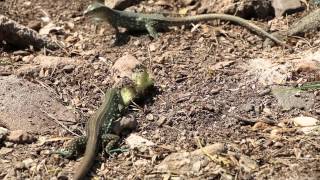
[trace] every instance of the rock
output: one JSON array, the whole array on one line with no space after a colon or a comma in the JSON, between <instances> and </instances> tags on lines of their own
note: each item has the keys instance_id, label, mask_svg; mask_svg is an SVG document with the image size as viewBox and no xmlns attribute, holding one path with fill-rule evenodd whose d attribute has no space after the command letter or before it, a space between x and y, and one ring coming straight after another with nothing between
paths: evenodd
<instances>
[{"instance_id":1,"label":"rock","mask_svg":"<svg viewBox=\"0 0 320 180\"><path fill-rule=\"evenodd\" d=\"M0 155L5 155L13 151L13 149L11 148L2 147L1 149L0 147Z\"/></svg>"},{"instance_id":2,"label":"rock","mask_svg":"<svg viewBox=\"0 0 320 180\"><path fill-rule=\"evenodd\" d=\"M300 0L272 0L272 5L275 11L275 14L277 17L282 16L286 14L291 14L304 10L304 8L301 3Z\"/></svg>"},{"instance_id":3,"label":"rock","mask_svg":"<svg viewBox=\"0 0 320 180\"><path fill-rule=\"evenodd\" d=\"M243 106L243 110L246 112L249 112L254 110L255 107L254 104L248 103L250 104L246 104Z\"/></svg>"},{"instance_id":4,"label":"rock","mask_svg":"<svg viewBox=\"0 0 320 180\"><path fill-rule=\"evenodd\" d=\"M291 88L283 87L273 87L272 89L272 93L275 97L277 100L279 106L285 111L291 110L291 109L295 108L309 110L313 107L315 99L315 95L313 93L300 91L301 90ZM299 96L297 96L297 93L299 93Z\"/></svg>"},{"instance_id":5,"label":"rock","mask_svg":"<svg viewBox=\"0 0 320 180\"><path fill-rule=\"evenodd\" d=\"M0 128L0 141L1 143L2 139L4 139L8 133L10 131L8 129L1 127Z\"/></svg>"},{"instance_id":6,"label":"rock","mask_svg":"<svg viewBox=\"0 0 320 180\"><path fill-rule=\"evenodd\" d=\"M275 147L280 148L284 146L284 144L280 142L276 142L272 145Z\"/></svg>"},{"instance_id":7,"label":"rock","mask_svg":"<svg viewBox=\"0 0 320 180\"><path fill-rule=\"evenodd\" d=\"M63 67L63 70L67 73L71 73L75 68L75 66L73 65L67 65Z\"/></svg>"},{"instance_id":8,"label":"rock","mask_svg":"<svg viewBox=\"0 0 320 180\"><path fill-rule=\"evenodd\" d=\"M301 61L298 61L295 65L295 71L298 73L305 72L303 73L308 73L319 72L320 70L320 61L309 60L305 59L301 59Z\"/></svg>"},{"instance_id":9,"label":"rock","mask_svg":"<svg viewBox=\"0 0 320 180\"><path fill-rule=\"evenodd\" d=\"M14 143L6 141L7 142L4 142L5 147L10 148L12 148L14 145Z\"/></svg>"},{"instance_id":10,"label":"rock","mask_svg":"<svg viewBox=\"0 0 320 180\"><path fill-rule=\"evenodd\" d=\"M58 131L58 127L62 128L53 121L52 117L61 121L67 122L66 125L70 124L75 121L75 116L73 112L69 109L68 109L60 102L55 98L56 96L55 92L51 92L46 88L38 84L33 83L24 79L17 78L17 77L13 75L11 76L0 76L0 98L1 110L0 117L1 121L6 124L8 129L13 130L23 130L27 132L38 133L54 133L54 130Z\"/></svg>"},{"instance_id":11,"label":"rock","mask_svg":"<svg viewBox=\"0 0 320 180\"><path fill-rule=\"evenodd\" d=\"M152 42L149 46L149 50L152 52L156 51L159 47L158 46L160 45L153 43Z\"/></svg>"},{"instance_id":12,"label":"rock","mask_svg":"<svg viewBox=\"0 0 320 180\"><path fill-rule=\"evenodd\" d=\"M173 172L180 175L186 174L191 175L189 174L195 175L199 174L201 171L203 169L209 164L210 160L204 153L205 152L213 156L214 155L221 153L226 151L225 146L224 144L218 143L216 144L210 145L201 149L196 150L192 152L185 152L175 153L171 154L164 159L160 164L155 167L156 172L163 172L168 173Z\"/></svg>"},{"instance_id":13,"label":"rock","mask_svg":"<svg viewBox=\"0 0 320 180\"><path fill-rule=\"evenodd\" d=\"M164 116L160 116L156 123L158 126L162 126L166 121L168 119Z\"/></svg>"},{"instance_id":14,"label":"rock","mask_svg":"<svg viewBox=\"0 0 320 180\"><path fill-rule=\"evenodd\" d=\"M72 65L74 66L78 65L82 63L80 60L73 59L73 58L64 57L48 56L40 55L35 57L34 56L33 61L34 63L31 65L28 64L21 67L17 70L15 74L19 76L24 76L37 72L38 72L39 74L40 70L47 72L48 75L49 73L49 72L53 71L57 68L62 67L64 67L68 65Z\"/></svg>"},{"instance_id":15,"label":"rock","mask_svg":"<svg viewBox=\"0 0 320 180\"><path fill-rule=\"evenodd\" d=\"M249 173L258 168L258 166L257 162L253 160L250 157L243 155L242 154L239 160L240 167L241 167L245 170L243 171L249 172Z\"/></svg>"},{"instance_id":16,"label":"rock","mask_svg":"<svg viewBox=\"0 0 320 180\"><path fill-rule=\"evenodd\" d=\"M187 6L193 4L191 3L195 3L195 0L182 0L183 5Z\"/></svg>"},{"instance_id":17,"label":"rock","mask_svg":"<svg viewBox=\"0 0 320 180\"><path fill-rule=\"evenodd\" d=\"M249 69L248 73L251 74L256 75L257 78L260 83L266 86L269 85L279 84L283 84L287 82L286 81L290 74L291 65L287 64L278 64L272 63L270 59L265 59L260 58L256 59L253 59L249 61L249 65L248 69Z\"/></svg>"},{"instance_id":18,"label":"rock","mask_svg":"<svg viewBox=\"0 0 320 180\"><path fill-rule=\"evenodd\" d=\"M268 88L266 89L265 89L261 91L257 94L259 94L259 96L264 96L270 93L272 91L270 90L272 89Z\"/></svg>"},{"instance_id":19,"label":"rock","mask_svg":"<svg viewBox=\"0 0 320 180\"><path fill-rule=\"evenodd\" d=\"M130 136L125 139L126 144L128 144L131 150L132 149L137 149L141 152L144 152L147 148L155 145L156 144L136 134L131 134Z\"/></svg>"},{"instance_id":20,"label":"rock","mask_svg":"<svg viewBox=\"0 0 320 180\"><path fill-rule=\"evenodd\" d=\"M15 165L15 169L17 170L21 170L25 168L25 164L22 162L17 162Z\"/></svg>"},{"instance_id":21,"label":"rock","mask_svg":"<svg viewBox=\"0 0 320 180\"><path fill-rule=\"evenodd\" d=\"M51 33L52 32L58 33L62 33L63 29L64 28L55 25L55 24L51 22L49 23L40 29L39 32L40 35L47 35Z\"/></svg>"},{"instance_id":22,"label":"rock","mask_svg":"<svg viewBox=\"0 0 320 180\"><path fill-rule=\"evenodd\" d=\"M305 133L303 134L310 135L319 136L320 134L320 126L312 126L308 127L303 127L298 130L302 132Z\"/></svg>"},{"instance_id":23,"label":"rock","mask_svg":"<svg viewBox=\"0 0 320 180\"><path fill-rule=\"evenodd\" d=\"M153 121L154 119L154 118L153 114L150 113L146 115L146 119L149 121Z\"/></svg>"},{"instance_id":24,"label":"rock","mask_svg":"<svg viewBox=\"0 0 320 180\"><path fill-rule=\"evenodd\" d=\"M254 131L262 130L262 131L266 129L271 127L271 126L263 122L258 122L254 124L254 125L251 129Z\"/></svg>"},{"instance_id":25,"label":"rock","mask_svg":"<svg viewBox=\"0 0 320 180\"><path fill-rule=\"evenodd\" d=\"M234 15L249 19L254 18L258 18L262 19L270 16L273 15L273 9L269 0L244 0L240 1L230 0L217 1L209 0L203 0L199 2L201 2L201 7L198 9L198 13L222 13Z\"/></svg>"},{"instance_id":26,"label":"rock","mask_svg":"<svg viewBox=\"0 0 320 180\"><path fill-rule=\"evenodd\" d=\"M291 119L294 123L297 126L306 127L311 126L315 126L320 124L320 121L319 120L312 117L311 117L299 116L301 117L296 117L292 119Z\"/></svg>"},{"instance_id":27,"label":"rock","mask_svg":"<svg viewBox=\"0 0 320 180\"><path fill-rule=\"evenodd\" d=\"M7 136L6 140L12 142L19 144L27 143L31 143L35 141L36 139L35 137L29 134L25 131L21 130L14 130L16 131L11 131L9 135Z\"/></svg>"},{"instance_id":28,"label":"rock","mask_svg":"<svg viewBox=\"0 0 320 180\"><path fill-rule=\"evenodd\" d=\"M134 118L128 118L124 117L119 121L115 121L113 124L112 128L112 132L118 135L125 135L129 134L129 132L135 129L136 129L136 128L138 124L136 119Z\"/></svg>"},{"instance_id":29,"label":"rock","mask_svg":"<svg viewBox=\"0 0 320 180\"><path fill-rule=\"evenodd\" d=\"M209 67L209 70L215 71L216 70L222 69L226 67L228 67L235 63L235 61L221 61L223 62L219 62L214 65Z\"/></svg>"},{"instance_id":30,"label":"rock","mask_svg":"<svg viewBox=\"0 0 320 180\"><path fill-rule=\"evenodd\" d=\"M121 82L121 80L125 77L129 77L131 80L131 76L134 68L140 65L142 65L142 63L135 58L135 57L130 54L126 54L117 60L112 67L112 72L114 81L117 83Z\"/></svg>"},{"instance_id":31,"label":"rock","mask_svg":"<svg viewBox=\"0 0 320 180\"><path fill-rule=\"evenodd\" d=\"M23 160L22 162L26 168L30 168L34 162L34 160L30 158Z\"/></svg>"},{"instance_id":32,"label":"rock","mask_svg":"<svg viewBox=\"0 0 320 180\"><path fill-rule=\"evenodd\" d=\"M32 20L28 23L27 27L28 27L36 31L39 31L41 28L41 22L40 21Z\"/></svg>"}]
</instances>

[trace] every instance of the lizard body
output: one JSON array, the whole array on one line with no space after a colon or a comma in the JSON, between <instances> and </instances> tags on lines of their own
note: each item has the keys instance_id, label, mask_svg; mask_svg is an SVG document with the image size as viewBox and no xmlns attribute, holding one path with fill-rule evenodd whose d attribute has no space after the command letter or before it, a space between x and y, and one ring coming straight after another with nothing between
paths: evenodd
<instances>
[{"instance_id":1,"label":"lizard body","mask_svg":"<svg viewBox=\"0 0 320 180\"><path fill-rule=\"evenodd\" d=\"M99 144L104 144L106 140L105 138L110 135L111 125L113 121L120 117L121 113L125 106L124 105L120 94L120 90L116 88L112 88L106 93L104 102L103 103L92 118L88 121L87 126L87 135L80 137L74 139L66 149L60 150L60 154L62 154L67 157L76 154L86 144L85 152L79 168L78 167L74 176L75 180L83 179L89 170L93 163L96 153L97 148ZM105 150L110 150L116 139L116 135L113 135L115 140L108 142L108 146Z\"/></svg>"},{"instance_id":2,"label":"lizard body","mask_svg":"<svg viewBox=\"0 0 320 180\"><path fill-rule=\"evenodd\" d=\"M281 45L287 46L285 43L259 27L242 18L236 16L224 14L206 14L184 17L166 17L160 14L149 14L137 13L125 11L120 11L112 9L100 3L94 3L88 7L84 13L85 15L92 16L97 19L106 21L114 27L117 35L119 31L117 27L123 27L133 31L137 30L139 31L143 30L147 30L150 35L154 38L157 38L157 30L173 26L187 25L187 24L213 20L218 19L233 22L245 27L254 32L258 34L268 38Z\"/></svg>"},{"instance_id":3,"label":"lizard body","mask_svg":"<svg viewBox=\"0 0 320 180\"><path fill-rule=\"evenodd\" d=\"M105 95L105 100L96 112L88 122L86 127L87 129L87 135L85 136L78 137L72 140L68 146L56 152L68 158L73 157L79 155L85 146L85 152L79 168L78 167L74 175L74 179L77 180L83 179L93 164L97 149L101 144L104 148L107 153L119 138L117 135L111 133L113 129L113 122L119 118L127 108L130 103L136 98L140 97L144 94L145 90L153 85L153 81L147 72L144 66L138 66L132 69L131 78L123 77L120 82L115 84L113 88L109 89Z\"/></svg>"}]
</instances>

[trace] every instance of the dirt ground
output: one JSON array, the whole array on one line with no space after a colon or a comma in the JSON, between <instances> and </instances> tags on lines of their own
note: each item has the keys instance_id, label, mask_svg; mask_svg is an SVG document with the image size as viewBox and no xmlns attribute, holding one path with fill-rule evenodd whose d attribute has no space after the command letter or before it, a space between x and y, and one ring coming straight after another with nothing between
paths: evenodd
<instances>
[{"instance_id":1,"label":"dirt ground","mask_svg":"<svg viewBox=\"0 0 320 180\"><path fill-rule=\"evenodd\" d=\"M259 167L252 171L245 171L240 165L222 166L223 172L215 169L203 169L200 173L179 176L183 179L225 179L229 176L233 179L318 179L320 175L320 153L319 136L308 136L295 131L282 132L278 138L272 139L269 132L280 123L300 115L319 117L319 90L314 90L315 103L310 110L296 109L284 111L278 106L276 98L270 93L271 86L261 85L254 76L249 74L248 64L250 60L259 58L277 61L288 56L292 57L301 52L319 49L319 44L320 32L306 34L305 38L296 39L289 43L295 48L294 53L281 47L263 48L263 39L242 27L228 23L207 23L191 32L189 28L176 28L166 32L161 32L159 38L153 40L146 34L130 34L127 42L120 46L113 46L114 33L109 26L93 23L81 15L90 2L84 0L72 1L4 0L1 10L7 16L24 25L40 22L46 12L57 27L63 27L64 31L49 34L51 37L64 43L64 48L56 51L26 51L28 55L36 56L45 53L52 56L69 57L81 61L71 73L59 68L48 76L36 75L24 78L32 82L40 82L53 89L59 101L75 111L77 123L67 127L78 133L84 132L84 123L101 102L102 92L111 87L110 68L117 59L127 54L131 54L146 65L155 79L156 93L139 107L129 113L126 117L138 120L138 127L134 132L158 145L151 150L140 152L131 151L104 157L99 156L91 173L94 176L107 179L158 179L180 177L173 173L158 173L153 170L166 156L175 152L193 151L199 148L196 138L200 138L204 146L220 142L225 143L229 152L234 152L235 156L246 155L256 162ZM77 164L75 160L70 160L47 153L62 146L63 141L46 142L41 146L34 144L15 144L12 152L1 157L0 170L0 178L17 179L63 179L70 178ZM11 48L5 47L0 50L2 60L7 60L8 64L1 68L5 71L13 72L29 62L22 60ZM137 6L137 11L146 11L153 9L177 12L179 8L184 7L179 1L174 1L169 6L155 5L155 2L144 2ZM294 74L286 80L288 84L314 80L307 74ZM45 136L49 138L73 136L57 124L61 130L57 133L35 134L36 137ZM19 162L30 157L37 164L36 168L17 168ZM299 13L279 21L291 23L305 14ZM265 129L253 130L253 126L258 122L263 122L269 126ZM232 62L221 69L212 69L217 62ZM267 21L262 21L258 23L267 27ZM266 109L273 113L265 113ZM122 140L120 147L125 145Z\"/></svg>"}]
</instances>

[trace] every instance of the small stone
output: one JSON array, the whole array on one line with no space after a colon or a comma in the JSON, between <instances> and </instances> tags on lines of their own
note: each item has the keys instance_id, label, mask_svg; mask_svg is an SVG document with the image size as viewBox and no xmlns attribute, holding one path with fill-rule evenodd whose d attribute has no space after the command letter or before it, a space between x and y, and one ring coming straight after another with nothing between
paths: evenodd
<instances>
[{"instance_id":1,"label":"small stone","mask_svg":"<svg viewBox=\"0 0 320 180\"><path fill-rule=\"evenodd\" d=\"M252 128L253 131L263 130L270 127L271 126L263 122L257 122L257 124L256 122Z\"/></svg>"},{"instance_id":2,"label":"small stone","mask_svg":"<svg viewBox=\"0 0 320 180\"><path fill-rule=\"evenodd\" d=\"M300 11L304 9L300 0L272 0L272 5L275 11L275 15L278 17L287 14L292 14Z\"/></svg>"},{"instance_id":3,"label":"small stone","mask_svg":"<svg viewBox=\"0 0 320 180\"><path fill-rule=\"evenodd\" d=\"M32 164L34 161L33 159L29 158L22 161L22 162L26 168L30 168Z\"/></svg>"},{"instance_id":4,"label":"small stone","mask_svg":"<svg viewBox=\"0 0 320 180\"><path fill-rule=\"evenodd\" d=\"M133 44L136 46L140 46L141 45L141 41L140 40L136 40L136 42L135 40Z\"/></svg>"},{"instance_id":5,"label":"small stone","mask_svg":"<svg viewBox=\"0 0 320 180\"><path fill-rule=\"evenodd\" d=\"M13 151L13 149L11 148L2 147L0 150L0 155L5 155Z\"/></svg>"},{"instance_id":6,"label":"small stone","mask_svg":"<svg viewBox=\"0 0 320 180\"><path fill-rule=\"evenodd\" d=\"M74 30L75 24L72 22L67 22L67 24L66 24L68 28L72 30L73 28Z\"/></svg>"},{"instance_id":7,"label":"small stone","mask_svg":"<svg viewBox=\"0 0 320 180\"><path fill-rule=\"evenodd\" d=\"M6 147L10 148L13 147L14 143L10 142L4 142L5 147Z\"/></svg>"},{"instance_id":8,"label":"small stone","mask_svg":"<svg viewBox=\"0 0 320 180\"><path fill-rule=\"evenodd\" d=\"M278 147L279 148L284 146L284 144L280 142L275 142L273 145L274 147Z\"/></svg>"},{"instance_id":9,"label":"small stone","mask_svg":"<svg viewBox=\"0 0 320 180\"><path fill-rule=\"evenodd\" d=\"M249 157L244 155L242 155L239 160L240 168L241 166L244 170L244 171L248 172L252 172L254 170L258 168L258 166L257 162L253 160Z\"/></svg>"},{"instance_id":10,"label":"small stone","mask_svg":"<svg viewBox=\"0 0 320 180\"><path fill-rule=\"evenodd\" d=\"M243 108L244 111L247 112L253 111L255 108L256 107L252 104L245 104Z\"/></svg>"},{"instance_id":11,"label":"small stone","mask_svg":"<svg viewBox=\"0 0 320 180\"><path fill-rule=\"evenodd\" d=\"M197 2L194 0L182 0L182 3L186 6L192 5L190 4Z\"/></svg>"},{"instance_id":12,"label":"small stone","mask_svg":"<svg viewBox=\"0 0 320 180\"><path fill-rule=\"evenodd\" d=\"M219 88L212 88L210 92L212 95L217 95L215 94L221 93L219 92L223 89Z\"/></svg>"},{"instance_id":13,"label":"small stone","mask_svg":"<svg viewBox=\"0 0 320 180\"><path fill-rule=\"evenodd\" d=\"M158 126L162 126L166 121L166 117L164 116L160 116L156 123Z\"/></svg>"},{"instance_id":14,"label":"small stone","mask_svg":"<svg viewBox=\"0 0 320 180\"><path fill-rule=\"evenodd\" d=\"M303 127L298 130L300 131L307 135L312 135L319 136L320 134L320 126L313 126L309 127Z\"/></svg>"},{"instance_id":15,"label":"small stone","mask_svg":"<svg viewBox=\"0 0 320 180\"><path fill-rule=\"evenodd\" d=\"M29 134L25 131L21 130L14 130L16 131L11 131L9 135L8 135L6 139L11 142L19 144L27 143L31 143L35 141L36 139L35 137Z\"/></svg>"},{"instance_id":16,"label":"small stone","mask_svg":"<svg viewBox=\"0 0 320 180\"><path fill-rule=\"evenodd\" d=\"M1 140L5 138L7 135L9 131L8 130L8 129L1 127L0 128L0 143L1 141Z\"/></svg>"},{"instance_id":17,"label":"small stone","mask_svg":"<svg viewBox=\"0 0 320 180\"><path fill-rule=\"evenodd\" d=\"M63 68L63 70L67 73L71 73L75 68L75 66L73 65L65 65Z\"/></svg>"},{"instance_id":18,"label":"small stone","mask_svg":"<svg viewBox=\"0 0 320 180\"><path fill-rule=\"evenodd\" d=\"M39 31L41 28L41 22L40 21L32 20L28 23L27 27L28 27L36 31Z\"/></svg>"},{"instance_id":19,"label":"small stone","mask_svg":"<svg viewBox=\"0 0 320 180\"><path fill-rule=\"evenodd\" d=\"M299 117L296 117L292 119L291 119L297 127L298 126L304 127L311 126L317 126L315 125L320 124L319 120L312 117L308 117L303 116Z\"/></svg>"},{"instance_id":20,"label":"small stone","mask_svg":"<svg viewBox=\"0 0 320 180\"><path fill-rule=\"evenodd\" d=\"M146 119L150 121L153 121L154 119L154 118L153 114L150 113L146 115Z\"/></svg>"},{"instance_id":21,"label":"small stone","mask_svg":"<svg viewBox=\"0 0 320 180\"><path fill-rule=\"evenodd\" d=\"M153 43L149 45L149 50L152 52L156 51L158 49L155 43Z\"/></svg>"},{"instance_id":22,"label":"small stone","mask_svg":"<svg viewBox=\"0 0 320 180\"><path fill-rule=\"evenodd\" d=\"M126 138L125 142L129 145L130 149L137 149L141 152L143 152L148 148L146 147L150 147L156 145L152 142L136 134L131 134L130 136Z\"/></svg>"},{"instance_id":23,"label":"small stone","mask_svg":"<svg viewBox=\"0 0 320 180\"><path fill-rule=\"evenodd\" d=\"M25 163L21 162L17 162L15 165L15 169L17 170L21 170L25 168Z\"/></svg>"},{"instance_id":24,"label":"small stone","mask_svg":"<svg viewBox=\"0 0 320 180\"><path fill-rule=\"evenodd\" d=\"M29 55L22 57L22 59L23 62L29 63L33 60L34 56L35 55Z\"/></svg>"},{"instance_id":25,"label":"small stone","mask_svg":"<svg viewBox=\"0 0 320 180\"><path fill-rule=\"evenodd\" d=\"M270 93L271 91L271 89L269 88L266 89L259 92L259 96L264 96Z\"/></svg>"},{"instance_id":26,"label":"small stone","mask_svg":"<svg viewBox=\"0 0 320 180\"><path fill-rule=\"evenodd\" d=\"M130 118L122 117L120 121L116 121L113 123L112 130L113 133L119 135L125 135L129 134L132 130L136 129L136 128L138 124L136 119L134 118Z\"/></svg>"}]
</instances>

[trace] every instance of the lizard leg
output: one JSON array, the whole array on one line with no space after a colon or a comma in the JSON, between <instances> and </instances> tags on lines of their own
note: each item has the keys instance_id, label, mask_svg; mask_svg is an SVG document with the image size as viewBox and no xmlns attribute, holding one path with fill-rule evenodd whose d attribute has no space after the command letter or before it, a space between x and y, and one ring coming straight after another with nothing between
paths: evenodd
<instances>
[{"instance_id":1,"label":"lizard leg","mask_svg":"<svg viewBox=\"0 0 320 180\"><path fill-rule=\"evenodd\" d=\"M104 134L101 136L102 142L102 144L104 148L104 152L108 153L112 148L117 141L118 141L120 137L118 135L112 134Z\"/></svg>"},{"instance_id":2,"label":"lizard leg","mask_svg":"<svg viewBox=\"0 0 320 180\"><path fill-rule=\"evenodd\" d=\"M158 39L158 35L156 29L153 24L154 23L146 23L146 26L145 24L146 29L152 38L156 39L157 37Z\"/></svg>"},{"instance_id":3,"label":"lizard leg","mask_svg":"<svg viewBox=\"0 0 320 180\"><path fill-rule=\"evenodd\" d=\"M87 139L87 137L85 136L80 136L82 137L77 137L70 141L65 148L60 149L53 153L59 154L65 157L65 158L69 158L76 157L82 153L83 153L84 150L86 145Z\"/></svg>"}]
</instances>

